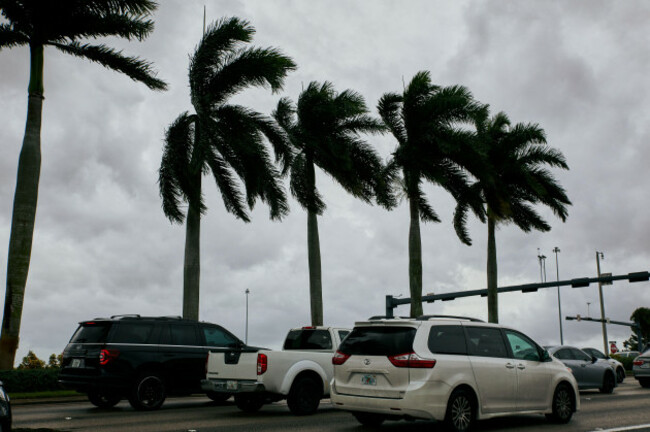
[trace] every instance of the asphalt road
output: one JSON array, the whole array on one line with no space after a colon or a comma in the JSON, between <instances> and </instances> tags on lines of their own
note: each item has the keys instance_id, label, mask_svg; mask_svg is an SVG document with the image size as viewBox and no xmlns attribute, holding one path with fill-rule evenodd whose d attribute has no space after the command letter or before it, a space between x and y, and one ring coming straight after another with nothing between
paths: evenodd
<instances>
[{"instance_id":1,"label":"asphalt road","mask_svg":"<svg viewBox=\"0 0 650 432\"><path fill-rule=\"evenodd\" d=\"M239 411L231 401L217 405L204 397L170 398L159 411L151 412L136 412L124 400L112 409L97 409L87 402L13 404L14 430L27 431L71 431L114 432L136 431L141 432L191 431L202 432L222 431L237 432L271 431L284 432L290 430L319 432L324 431L351 432L364 430L350 414L333 409L328 400L323 401L317 415L305 417L294 417L283 402L264 406L257 414L247 414ZM549 424L543 416L519 416L479 422L477 430L482 431L629 431L650 431L650 389L642 389L635 380L629 377L610 395L604 395L596 391L581 392L582 408L567 425ZM413 432L437 430L437 425L432 422L389 421L381 427L381 431L404 431Z\"/></svg>"}]
</instances>

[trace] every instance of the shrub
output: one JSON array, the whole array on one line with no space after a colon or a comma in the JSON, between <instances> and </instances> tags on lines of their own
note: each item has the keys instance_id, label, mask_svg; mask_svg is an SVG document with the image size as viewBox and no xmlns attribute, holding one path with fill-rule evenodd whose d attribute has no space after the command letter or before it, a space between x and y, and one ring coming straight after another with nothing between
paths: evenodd
<instances>
[{"instance_id":1,"label":"shrub","mask_svg":"<svg viewBox=\"0 0 650 432\"><path fill-rule=\"evenodd\" d=\"M631 371L633 367L633 363L634 359L633 357L624 357L614 354L610 356L616 360L620 361L623 365L625 369Z\"/></svg>"},{"instance_id":2,"label":"shrub","mask_svg":"<svg viewBox=\"0 0 650 432\"><path fill-rule=\"evenodd\" d=\"M0 380L2 381L7 392L12 393L18 393L42 391L53 391L62 389L58 382L59 368L47 368L45 369L19 369L0 371Z\"/></svg>"}]
</instances>

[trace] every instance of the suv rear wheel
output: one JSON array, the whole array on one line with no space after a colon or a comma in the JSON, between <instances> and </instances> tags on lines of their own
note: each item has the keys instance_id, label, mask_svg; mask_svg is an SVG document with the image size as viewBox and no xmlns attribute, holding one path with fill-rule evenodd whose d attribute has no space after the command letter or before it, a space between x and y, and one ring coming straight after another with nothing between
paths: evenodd
<instances>
[{"instance_id":1,"label":"suv rear wheel","mask_svg":"<svg viewBox=\"0 0 650 432\"><path fill-rule=\"evenodd\" d=\"M121 401L121 396L115 393L98 391L90 391L87 395L90 402L94 405L100 408L111 408Z\"/></svg>"},{"instance_id":2,"label":"suv rear wheel","mask_svg":"<svg viewBox=\"0 0 650 432\"><path fill-rule=\"evenodd\" d=\"M476 408L474 400L470 392L464 389L457 389L451 394L448 404L445 418L445 422L449 430L456 432L465 432L471 430L475 422L476 414Z\"/></svg>"},{"instance_id":3,"label":"suv rear wheel","mask_svg":"<svg viewBox=\"0 0 650 432\"><path fill-rule=\"evenodd\" d=\"M161 407L166 397L166 390L164 380L158 374L151 372L146 372L139 376L134 385L131 393L129 396L129 401L133 408L137 410L154 410Z\"/></svg>"},{"instance_id":4,"label":"suv rear wheel","mask_svg":"<svg viewBox=\"0 0 650 432\"><path fill-rule=\"evenodd\" d=\"M313 378L308 376L300 377L293 383L287 398L287 403L291 412L296 415L306 415L313 414L319 406L322 395L322 385Z\"/></svg>"}]
</instances>

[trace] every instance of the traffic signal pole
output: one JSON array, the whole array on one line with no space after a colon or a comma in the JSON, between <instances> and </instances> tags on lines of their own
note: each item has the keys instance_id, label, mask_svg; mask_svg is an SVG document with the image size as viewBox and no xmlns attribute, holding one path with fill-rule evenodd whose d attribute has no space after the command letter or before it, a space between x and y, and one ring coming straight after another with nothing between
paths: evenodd
<instances>
[{"instance_id":1,"label":"traffic signal pole","mask_svg":"<svg viewBox=\"0 0 650 432\"><path fill-rule=\"evenodd\" d=\"M637 336L638 340L638 352L644 352L644 347L642 335L641 328L640 324L636 322L627 322L615 321L607 319L596 319L589 317L582 317L579 315L574 316L576 317L568 316L564 319L568 320L585 321L599 322L605 324L610 324L627 326L632 328ZM609 352L610 351L606 351L607 356Z\"/></svg>"}]
</instances>

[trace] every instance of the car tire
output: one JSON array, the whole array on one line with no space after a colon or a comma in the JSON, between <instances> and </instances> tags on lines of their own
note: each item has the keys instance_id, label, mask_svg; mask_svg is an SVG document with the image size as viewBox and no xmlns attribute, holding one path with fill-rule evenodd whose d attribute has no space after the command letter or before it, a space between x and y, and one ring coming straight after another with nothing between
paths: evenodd
<instances>
[{"instance_id":1,"label":"car tire","mask_svg":"<svg viewBox=\"0 0 650 432\"><path fill-rule=\"evenodd\" d=\"M208 391L207 393L206 391L206 396L213 401L218 403L222 403L229 399L232 395L233 394L228 393L216 392L212 391Z\"/></svg>"},{"instance_id":2,"label":"car tire","mask_svg":"<svg viewBox=\"0 0 650 432\"><path fill-rule=\"evenodd\" d=\"M320 403L322 396L322 384L312 377L304 376L305 377L300 377L294 381L287 397L287 403L290 410L294 415L310 415L316 412Z\"/></svg>"},{"instance_id":3,"label":"car tire","mask_svg":"<svg viewBox=\"0 0 650 432\"><path fill-rule=\"evenodd\" d=\"M620 367L618 367L616 373L617 377L617 381L619 384L624 382L625 376L626 376L624 368Z\"/></svg>"},{"instance_id":4,"label":"car tire","mask_svg":"<svg viewBox=\"0 0 650 432\"><path fill-rule=\"evenodd\" d=\"M462 389L456 389L451 395L448 402L446 413L444 421L448 429L449 430L455 432L466 432L472 429L476 420L476 406L474 397L468 390Z\"/></svg>"},{"instance_id":5,"label":"car tire","mask_svg":"<svg viewBox=\"0 0 650 432\"><path fill-rule=\"evenodd\" d=\"M264 404L264 400L261 396L252 394L236 394L234 397L235 405L241 410L247 413L253 413L259 411Z\"/></svg>"},{"instance_id":6,"label":"car tire","mask_svg":"<svg viewBox=\"0 0 650 432\"><path fill-rule=\"evenodd\" d=\"M613 392L614 388L616 385L616 379L611 371L607 371L604 376L603 379L603 384L602 386L599 390L601 393L610 394Z\"/></svg>"},{"instance_id":7,"label":"car tire","mask_svg":"<svg viewBox=\"0 0 650 432\"><path fill-rule=\"evenodd\" d=\"M640 385L644 388L650 388L650 379L648 378L640 378L639 381Z\"/></svg>"},{"instance_id":8,"label":"car tire","mask_svg":"<svg viewBox=\"0 0 650 432\"><path fill-rule=\"evenodd\" d=\"M545 417L555 423L564 424L569 422L574 412L574 393L571 387L565 383L561 383L556 387L552 401L552 414L547 414Z\"/></svg>"},{"instance_id":9,"label":"car tire","mask_svg":"<svg viewBox=\"0 0 650 432\"><path fill-rule=\"evenodd\" d=\"M352 414L359 423L364 426L369 427L378 427L385 421L385 417L383 415L371 413L363 412L352 412Z\"/></svg>"},{"instance_id":10,"label":"car tire","mask_svg":"<svg viewBox=\"0 0 650 432\"><path fill-rule=\"evenodd\" d=\"M147 372L140 375L135 382L128 399L132 407L137 410L147 411L159 409L166 399L166 387L163 378L157 374L152 372Z\"/></svg>"},{"instance_id":11,"label":"car tire","mask_svg":"<svg viewBox=\"0 0 650 432\"><path fill-rule=\"evenodd\" d=\"M87 394L87 396L90 402L97 407L102 408L111 408L121 401L121 397L119 394L108 392L92 391Z\"/></svg>"}]
</instances>

